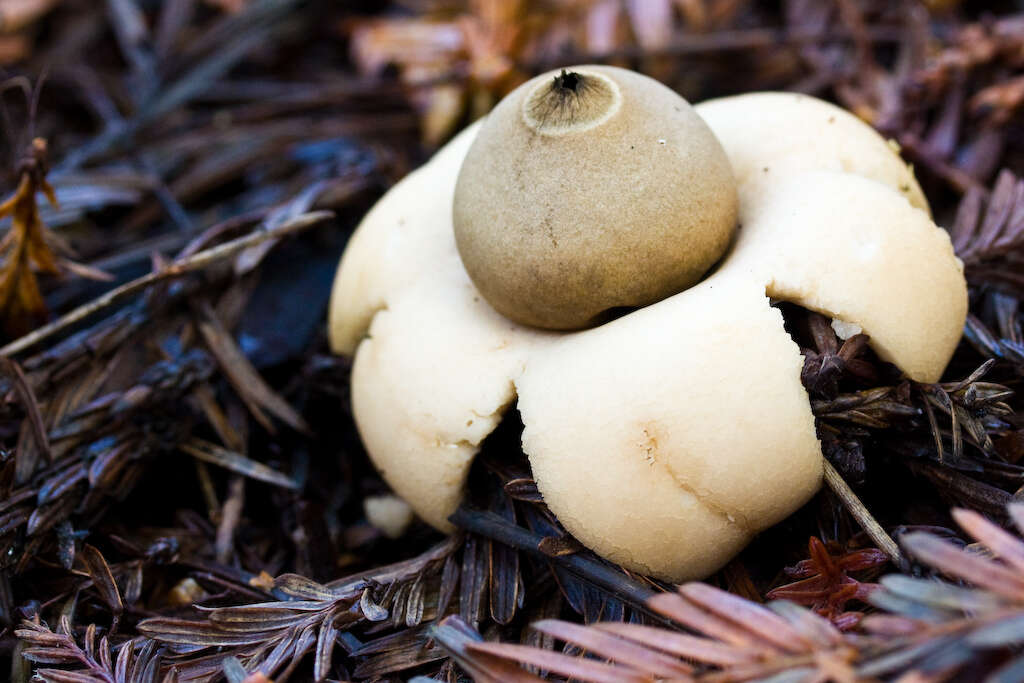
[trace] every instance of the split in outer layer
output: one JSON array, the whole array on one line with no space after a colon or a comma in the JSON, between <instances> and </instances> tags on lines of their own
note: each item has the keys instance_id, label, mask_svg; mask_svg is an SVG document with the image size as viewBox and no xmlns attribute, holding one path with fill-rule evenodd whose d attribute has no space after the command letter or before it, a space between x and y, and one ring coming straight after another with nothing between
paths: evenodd
<instances>
[{"instance_id":1,"label":"split in outer layer","mask_svg":"<svg viewBox=\"0 0 1024 683\"><path fill-rule=\"evenodd\" d=\"M771 297L795 303L861 327L875 352L917 381L937 382L960 340L968 306L966 284L947 232L932 224L929 207L909 165L870 126L835 105L801 94L767 92L716 99L694 106L722 143L739 184L741 230L724 263L758 272Z\"/></svg>"},{"instance_id":2,"label":"split in outer layer","mask_svg":"<svg viewBox=\"0 0 1024 683\"><path fill-rule=\"evenodd\" d=\"M332 296L331 341L335 350L356 354L352 396L357 424L371 457L390 485L435 527L450 530L446 517L458 504L472 458L517 393L524 424L523 444L546 502L572 534L599 553L637 570L675 581L704 576L721 566L756 533L797 509L818 487L822 463L807 396L799 382L801 356L765 297L765 291L859 325L881 337L906 325L877 348L918 380L937 378L953 349L934 348L921 368L913 364L914 340L938 334L943 340L958 337L964 320L959 308L918 315L915 308L942 288L954 304L966 289L947 236L887 186L846 173L779 173L778 192L761 183L741 185L741 201L749 212L739 240L713 277L684 292L594 329L568 334L543 333L513 324L495 313L476 294L458 258L451 229L451 198L459 165L474 131L462 133L428 164L395 187L364 220L343 259ZM857 294L873 301L847 300L842 294L865 271L862 257L875 248L905 250L895 262L903 270L880 269ZM871 232L854 214L877 202L906 209ZM909 309L886 304L901 286ZM817 195L841 185L834 204Z\"/></svg>"}]
</instances>

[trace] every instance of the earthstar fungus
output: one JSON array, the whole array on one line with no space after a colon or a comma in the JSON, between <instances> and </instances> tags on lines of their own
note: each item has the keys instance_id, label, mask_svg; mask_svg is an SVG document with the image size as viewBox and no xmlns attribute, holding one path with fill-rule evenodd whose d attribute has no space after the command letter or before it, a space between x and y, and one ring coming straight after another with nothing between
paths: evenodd
<instances>
[{"instance_id":1,"label":"earthstar fungus","mask_svg":"<svg viewBox=\"0 0 1024 683\"><path fill-rule=\"evenodd\" d=\"M459 172L482 125L474 124L391 190L367 215L342 258L332 295L329 328L332 349L353 356L352 401L356 423L371 458L389 484L426 521L444 532L453 529L447 519L458 505L473 456L514 401L524 420L522 443L545 501L571 534L598 553L629 568L674 581L703 577L720 567L761 530L783 519L806 501L821 484L822 458L807 394L800 383L802 357L768 298L790 301L834 317L846 328L865 330L876 352L916 380L937 381L958 341L966 313L966 286L947 234L933 224L911 171L876 133L831 105L801 95L767 94L722 99L695 108L721 142L737 180L740 230L713 273L690 287L597 327L573 332L551 332L521 325L498 313L481 295L460 259L452 210ZM624 90L618 70L601 67L600 72ZM615 182L605 181L609 202L617 198ZM620 108L599 126L612 125L625 110Z\"/></svg>"}]
</instances>

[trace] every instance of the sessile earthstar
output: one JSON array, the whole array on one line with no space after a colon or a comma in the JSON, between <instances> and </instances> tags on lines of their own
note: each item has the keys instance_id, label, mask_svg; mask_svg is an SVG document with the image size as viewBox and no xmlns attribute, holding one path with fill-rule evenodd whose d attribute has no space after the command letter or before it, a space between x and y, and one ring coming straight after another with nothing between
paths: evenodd
<instances>
[{"instance_id":1,"label":"sessile earthstar","mask_svg":"<svg viewBox=\"0 0 1024 683\"><path fill-rule=\"evenodd\" d=\"M479 445L515 403L524 422L522 444L545 502L571 534L603 557L671 582L704 577L724 564L759 532L791 514L819 489L823 464L808 396L800 381L802 357L771 300L792 302L833 317L838 330L866 332L876 353L915 380L937 381L960 338L967 308L966 285L947 233L935 225L912 171L874 130L837 107L807 96L779 93L744 95L690 106L648 78L610 67L581 66L540 76L511 93L484 122L472 125L385 195L360 224L341 260L332 295L328 333L334 351L354 356L351 405L367 452L390 486L432 526L447 532ZM592 242L592 231L613 241L628 222L643 258ZM640 307L597 326L570 332L540 328L577 328L617 306ZM551 229L562 244L576 244L545 269ZM525 288L488 286L508 276L546 280ZM571 273L602 266L612 275L589 284ZM689 204L706 208L708 217L690 221ZM575 75L598 85L571 93ZM679 274L665 267L650 254L679 261ZM586 267L572 261L574 256L608 261ZM570 99L595 92L598 104ZM650 257L658 266L636 270ZM738 229L723 218L735 212ZM707 184L684 182L703 175Z\"/></svg>"}]
</instances>

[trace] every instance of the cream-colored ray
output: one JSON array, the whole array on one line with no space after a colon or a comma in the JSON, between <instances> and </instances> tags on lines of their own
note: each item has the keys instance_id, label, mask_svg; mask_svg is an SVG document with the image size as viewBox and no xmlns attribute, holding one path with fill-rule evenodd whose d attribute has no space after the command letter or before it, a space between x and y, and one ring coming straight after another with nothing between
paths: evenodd
<instances>
[{"instance_id":1,"label":"cream-colored ray","mask_svg":"<svg viewBox=\"0 0 1024 683\"><path fill-rule=\"evenodd\" d=\"M956 258L947 232L935 226L926 214L910 206L897 192L879 182L847 173L816 171L784 177L768 185L769 191L749 206L736 244L724 267L758 274L772 297L793 302L863 328L879 357L893 363L914 380L932 382L939 380L961 337L968 306L967 291L960 261Z\"/></svg>"},{"instance_id":2,"label":"cream-colored ray","mask_svg":"<svg viewBox=\"0 0 1024 683\"><path fill-rule=\"evenodd\" d=\"M791 514L818 489L823 466L808 399L799 379L803 358L784 329L781 314L770 306L760 282L720 274L686 291L598 328L563 337L534 353L517 385L524 424L523 444L544 499L559 519L586 546L623 565L675 581L704 576L721 566L757 532Z\"/></svg>"},{"instance_id":3,"label":"cream-colored ray","mask_svg":"<svg viewBox=\"0 0 1024 683\"><path fill-rule=\"evenodd\" d=\"M547 335L517 325L498 315L480 298L461 265L452 234L451 207L456 175L477 127L472 127L458 136L428 163L393 188L363 220L346 252L334 284L329 325L333 350L356 355L352 375L352 402L358 430L373 461L391 487L434 527L450 532L447 518L458 504L471 461L514 397L512 381L520 374L532 343Z\"/></svg>"},{"instance_id":4,"label":"cream-colored ray","mask_svg":"<svg viewBox=\"0 0 1024 683\"><path fill-rule=\"evenodd\" d=\"M331 348L336 353L352 355L368 329L375 313L389 304L391 298L406 289L420 286L435 273L462 271L452 232L452 200L456 178L462 162L480 126L479 122L468 127L438 152L428 163L409 174L387 192L365 216L349 241L334 280L329 309L328 331Z\"/></svg>"},{"instance_id":5,"label":"cream-colored ray","mask_svg":"<svg viewBox=\"0 0 1024 683\"><path fill-rule=\"evenodd\" d=\"M803 94L776 92L762 92L709 100L694 106L720 140L728 156L740 189L741 208L745 198L760 196L764 190L766 181L807 170L829 170L853 173L874 179L893 188L917 208L929 213L928 203L910 167L890 144L872 128L852 114L830 103Z\"/></svg>"}]
</instances>

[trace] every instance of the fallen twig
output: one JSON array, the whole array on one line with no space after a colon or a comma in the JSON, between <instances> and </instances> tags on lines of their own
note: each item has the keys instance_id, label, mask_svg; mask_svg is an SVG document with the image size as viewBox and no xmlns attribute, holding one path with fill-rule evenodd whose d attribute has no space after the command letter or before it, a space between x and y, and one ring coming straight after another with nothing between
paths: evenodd
<instances>
[{"instance_id":1,"label":"fallen twig","mask_svg":"<svg viewBox=\"0 0 1024 683\"><path fill-rule=\"evenodd\" d=\"M875 519L838 472L828 461L824 459L824 478L827 485L837 496L847 510L861 526L878 548L888 555L896 567L902 569L906 568L906 560L902 555L897 544Z\"/></svg>"},{"instance_id":2,"label":"fallen twig","mask_svg":"<svg viewBox=\"0 0 1024 683\"><path fill-rule=\"evenodd\" d=\"M331 211L316 211L298 216L270 230L259 229L247 235L203 251L185 260L172 263L166 267L126 283L81 306L70 311L56 320L0 348L0 356L9 357L21 352L122 299L143 290L156 283L202 269L211 264L239 253L257 244L303 230L333 216Z\"/></svg>"}]
</instances>

